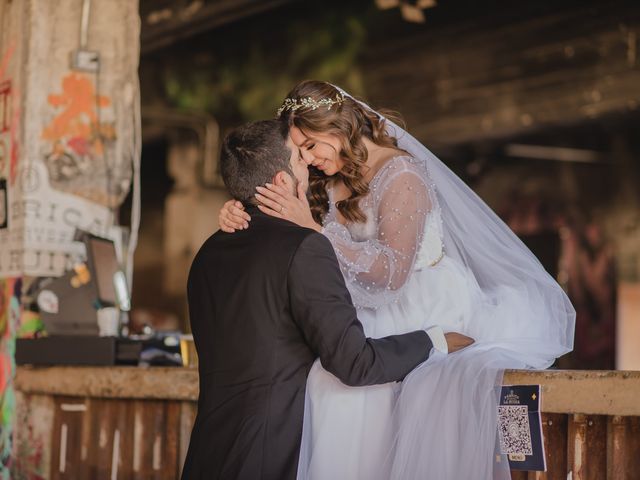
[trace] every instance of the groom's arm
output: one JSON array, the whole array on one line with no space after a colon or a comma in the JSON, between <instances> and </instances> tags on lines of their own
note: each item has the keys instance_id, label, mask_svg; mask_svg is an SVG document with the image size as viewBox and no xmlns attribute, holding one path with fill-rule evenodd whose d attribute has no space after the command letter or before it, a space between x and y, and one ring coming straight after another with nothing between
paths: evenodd
<instances>
[{"instance_id":1,"label":"groom's arm","mask_svg":"<svg viewBox=\"0 0 640 480\"><path fill-rule=\"evenodd\" d=\"M347 289L332 246L323 235L313 233L306 237L296 252L289 270L288 283L292 316L302 330L308 343L320 358L324 368L332 373L344 383L351 386L370 385L402 380L411 370L428 358L432 343L426 331L419 331L377 339L366 338Z\"/></svg>"}]
</instances>

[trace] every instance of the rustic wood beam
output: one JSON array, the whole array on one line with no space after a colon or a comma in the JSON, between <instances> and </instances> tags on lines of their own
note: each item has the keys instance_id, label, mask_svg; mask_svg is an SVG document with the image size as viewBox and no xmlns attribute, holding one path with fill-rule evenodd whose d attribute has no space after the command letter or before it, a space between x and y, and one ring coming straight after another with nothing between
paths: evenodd
<instances>
[{"instance_id":1,"label":"rustic wood beam","mask_svg":"<svg viewBox=\"0 0 640 480\"><path fill-rule=\"evenodd\" d=\"M141 53L146 54L176 42L217 27L281 6L295 0L209 0L205 1L165 0L142 0L140 10L142 24L141 29Z\"/></svg>"},{"instance_id":2,"label":"rustic wood beam","mask_svg":"<svg viewBox=\"0 0 640 480\"><path fill-rule=\"evenodd\" d=\"M538 371L512 370L505 373L503 384L507 385L526 384L542 384L542 411L549 413L560 413L602 415L640 415L640 371L602 371L580 370L548 370Z\"/></svg>"},{"instance_id":3,"label":"rustic wood beam","mask_svg":"<svg viewBox=\"0 0 640 480\"><path fill-rule=\"evenodd\" d=\"M403 114L412 133L426 143L448 145L487 139L510 137L548 126L574 124L590 119L640 109L640 2L615 1L569 6L558 4L555 10L506 16L499 11L491 11L482 18L431 26L428 21L423 31L409 35L386 36L368 49L363 70L366 74L367 96L377 105L397 109ZM518 4L518 9L534 8L533 4Z\"/></svg>"},{"instance_id":4,"label":"rustic wood beam","mask_svg":"<svg viewBox=\"0 0 640 480\"><path fill-rule=\"evenodd\" d=\"M193 368L179 368L157 367L150 368L128 367L65 367L61 366L42 368L19 366L15 382L16 389L26 394L45 394L118 398L187 400L196 401L198 396L198 371ZM507 385L520 384L542 384L542 411L549 413L572 413L604 415L640 415L640 372L632 371L544 370L540 371L510 370L505 373L503 384Z\"/></svg>"}]
</instances>

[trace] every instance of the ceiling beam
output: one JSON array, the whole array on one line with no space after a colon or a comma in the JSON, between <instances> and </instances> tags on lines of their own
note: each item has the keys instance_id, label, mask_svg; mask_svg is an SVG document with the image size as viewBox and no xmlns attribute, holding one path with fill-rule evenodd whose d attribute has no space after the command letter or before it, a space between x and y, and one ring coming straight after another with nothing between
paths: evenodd
<instances>
[{"instance_id":1,"label":"ceiling beam","mask_svg":"<svg viewBox=\"0 0 640 480\"><path fill-rule=\"evenodd\" d=\"M141 53L146 54L170 45L176 42L235 21L279 7L296 0L195 0L191 1L181 0L143 0L140 7L141 23Z\"/></svg>"}]
</instances>

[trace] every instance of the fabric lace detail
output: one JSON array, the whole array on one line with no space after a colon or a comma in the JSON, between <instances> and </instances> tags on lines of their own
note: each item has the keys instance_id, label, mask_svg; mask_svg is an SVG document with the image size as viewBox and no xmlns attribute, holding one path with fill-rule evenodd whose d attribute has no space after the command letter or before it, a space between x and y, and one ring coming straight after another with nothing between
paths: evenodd
<instances>
[{"instance_id":1,"label":"fabric lace detail","mask_svg":"<svg viewBox=\"0 0 640 480\"><path fill-rule=\"evenodd\" d=\"M398 299L413 270L427 267L442 255L442 229L435 188L429 177L425 163L410 156L398 156L388 161L376 174L370 183L370 194L361 201L361 207L367 216L367 221L362 223L350 223L346 226L337 221L335 205L330 191L331 206L322 232L331 240L354 303L358 308L376 308Z\"/></svg>"},{"instance_id":2,"label":"fabric lace detail","mask_svg":"<svg viewBox=\"0 0 640 480\"><path fill-rule=\"evenodd\" d=\"M440 209L437 207L432 210L432 212L427 219L425 230L418 256L415 263L415 270L435 266L441 260L444 255L443 236L442 221Z\"/></svg>"}]
</instances>

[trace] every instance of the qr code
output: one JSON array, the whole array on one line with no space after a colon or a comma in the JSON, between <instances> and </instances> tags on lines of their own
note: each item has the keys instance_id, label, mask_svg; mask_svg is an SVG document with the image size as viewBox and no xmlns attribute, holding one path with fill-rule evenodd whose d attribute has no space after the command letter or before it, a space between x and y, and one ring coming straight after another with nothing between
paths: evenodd
<instances>
[{"instance_id":1,"label":"qr code","mask_svg":"<svg viewBox=\"0 0 640 480\"><path fill-rule=\"evenodd\" d=\"M526 405L521 406L499 406L498 409L499 419L498 417L499 428L500 446L502 454L516 454L533 455L530 431L530 426L528 416L528 409Z\"/></svg>"}]
</instances>

